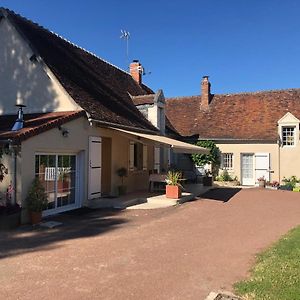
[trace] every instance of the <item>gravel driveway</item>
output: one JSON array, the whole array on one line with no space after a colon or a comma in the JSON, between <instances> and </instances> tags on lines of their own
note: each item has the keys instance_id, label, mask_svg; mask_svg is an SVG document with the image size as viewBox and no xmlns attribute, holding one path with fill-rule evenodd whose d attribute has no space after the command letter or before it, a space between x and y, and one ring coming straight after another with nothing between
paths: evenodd
<instances>
[{"instance_id":1,"label":"gravel driveway","mask_svg":"<svg viewBox=\"0 0 300 300\"><path fill-rule=\"evenodd\" d=\"M300 224L300 193L252 189L237 190L227 189L218 189L206 193L205 198L179 206L156 210L102 211L88 211L84 214L72 213L53 218L64 222L63 226L49 230L24 227L18 230L0 234L0 299L125 299L203 299L213 290L231 290L232 284L246 276L249 269L254 261L254 255L271 244L293 227Z\"/></svg>"}]
</instances>

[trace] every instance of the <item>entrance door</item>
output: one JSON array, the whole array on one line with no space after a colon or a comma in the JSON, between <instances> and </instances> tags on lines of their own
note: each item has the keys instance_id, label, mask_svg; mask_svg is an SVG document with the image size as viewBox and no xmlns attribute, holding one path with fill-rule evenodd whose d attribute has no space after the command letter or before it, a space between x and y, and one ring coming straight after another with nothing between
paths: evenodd
<instances>
[{"instance_id":1,"label":"entrance door","mask_svg":"<svg viewBox=\"0 0 300 300\"><path fill-rule=\"evenodd\" d=\"M77 160L77 156L68 154L36 154L35 159L35 173L44 187L47 195L48 203L46 210L43 213L44 216L69 210L79 207L78 183Z\"/></svg>"},{"instance_id":2,"label":"entrance door","mask_svg":"<svg viewBox=\"0 0 300 300\"><path fill-rule=\"evenodd\" d=\"M253 160L254 155L252 154L242 154L241 157L241 171L242 177L241 175L242 181L242 185L253 185L255 184L254 173L254 167L253 162L254 164L254 158Z\"/></svg>"},{"instance_id":3,"label":"entrance door","mask_svg":"<svg viewBox=\"0 0 300 300\"><path fill-rule=\"evenodd\" d=\"M270 181L270 172L269 174L270 166L270 154L268 153L255 153L255 180L256 182L258 178L263 177L267 180L265 181Z\"/></svg>"},{"instance_id":4,"label":"entrance door","mask_svg":"<svg viewBox=\"0 0 300 300\"><path fill-rule=\"evenodd\" d=\"M101 152L102 148L101 137L90 137L89 140L89 181L88 198L90 199L97 198L101 196L101 166L102 168L101 161Z\"/></svg>"}]
</instances>

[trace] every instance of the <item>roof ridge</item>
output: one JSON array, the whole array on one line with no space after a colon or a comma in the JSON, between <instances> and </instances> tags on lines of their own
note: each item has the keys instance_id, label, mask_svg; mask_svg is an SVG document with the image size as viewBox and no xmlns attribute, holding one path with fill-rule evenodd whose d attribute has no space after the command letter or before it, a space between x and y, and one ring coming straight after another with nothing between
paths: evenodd
<instances>
[{"instance_id":1,"label":"roof ridge","mask_svg":"<svg viewBox=\"0 0 300 300\"><path fill-rule=\"evenodd\" d=\"M213 94L211 95L218 96L226 96L243 95L248 95L270 93L282 92L295 91L299 91L300 93L300 88L288 88L284 89L278 89L264 90L249 92L245 92L231 93Z\"/></svg>"},{"instance_id":2,"label":"roof ridge","mask_svg":"<svg viewBox=\"0 0 300 300\"><path fill-rule=\"evenodd\" d=\"M57 33L23 16L17 13L12 10L2 7L0 7L0 10L4 10L9 13L11 13L36 26L37 26L42 29L45 30L61 39L68 43L74 47L75 47L82 50L87 53L115 68L124 73L127 75L131 76L130 73L113 64L102 58L96 54L78 45ZM150 89L148 86L143 83L146 86Z\"/></svg>"},{"instance_id":3,"label":"roof ridge","mask_svg":"<svg viewBox=\"0 0 300 300\"><path fill-rule=\"evenodd\" d=\"M201 97L201 95L193 95L191 96L184 96L170 97L165 98L165 100L178 100L176 99L180 100L178 99L190 98L194 98Z\"/></svg>"},{"instance_id":4,"label":"roof ridge","mask_svg":"<svg viewBox=\"0 0 300 300\"><path fill-rule=\"evenodd\" d=\"M227 96L244 95L252 95L268 93L275 93L284 92L295 91L299 91L300 93L300 88L288 88L286 89L281 89L265 90L249 92L230 93L226 93L216 94L212 93L213 96ZM183 96L171 97L167 97L166 100L177 100L190 98L194 98L201 97L201 95L194 95L190 96Z\"/></svg>"}]
</instances>

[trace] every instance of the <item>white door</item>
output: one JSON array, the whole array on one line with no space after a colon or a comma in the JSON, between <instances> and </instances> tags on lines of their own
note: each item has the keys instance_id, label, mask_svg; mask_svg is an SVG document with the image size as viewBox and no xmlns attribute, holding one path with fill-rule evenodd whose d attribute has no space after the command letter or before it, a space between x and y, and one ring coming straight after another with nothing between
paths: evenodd
<instances>
[{"instance_id":1,"label":"white door","mask_svg":"<svg viewBox=\"0 0 300 300\"><path fill-rule=\"evenodd\" d=\"M270 181L270 172L269 174L270 166L270 154L268 153L255 153L255 180L257 183L257 179L261 177L263 177L267 180L265 181Z\"/></svg>"},{"instance_id":2,"label":"white door","mask_svg":"<svg viewBox=\"0 0 300 300\"><path fill-rule=\"evenodd\" d=\"M90 199L97 198L101 196L101 152L102 148L101 137L90 137L89 140L89 179L88 198Z\"/></svg>"},{"instance_id":3,"label":"white door","mask_svg":"<svg viewBox=\"0 0 300 300\"><path fill-rule=\"evenodd\" d=\"M242 185L253 185L255 184L254 171L254 167L253 162L254 164L254 158L253 160L254 155L252 154L242 154L241 157L241 172L242 176L241 177Z\"/></svg>"}]
</instances>

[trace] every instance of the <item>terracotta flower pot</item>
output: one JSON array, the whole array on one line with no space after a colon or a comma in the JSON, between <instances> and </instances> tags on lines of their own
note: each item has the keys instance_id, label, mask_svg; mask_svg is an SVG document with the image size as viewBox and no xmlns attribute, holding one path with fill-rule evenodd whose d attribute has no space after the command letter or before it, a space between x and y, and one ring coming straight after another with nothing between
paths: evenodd
<instances>
[{"instance_id":1,"label":"terracotta flower pot","mask_svg":"<svg viewBox=\"0 0 300 300\"><path fill-rule=\"evenodd\" d=\"M39 224L41 222L42 218L42 212L30 212L30 217L31 223L32 225Z\"/></svg>"},{"instance_id":2,"label":"terracotta flower pot","mask_svg":"<svg viewBox=\"0 0 300 300\"><path fill-rule=\"evenodd\" d=\"M166 197L169 198L177 199L181 197L181 188L178 186L170 185L166 185Z\"/></svg>"}]
</instances>

